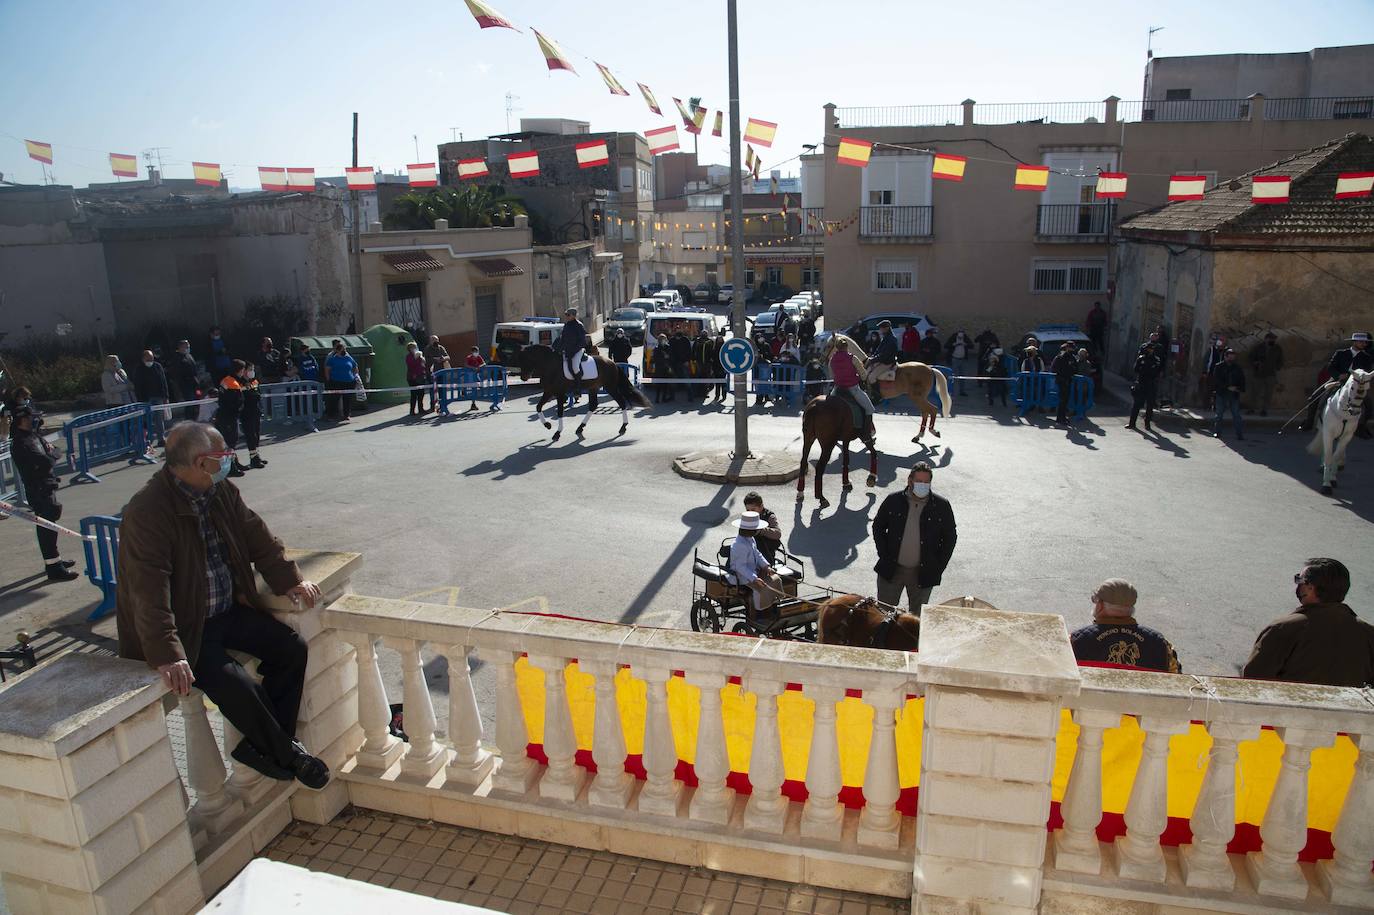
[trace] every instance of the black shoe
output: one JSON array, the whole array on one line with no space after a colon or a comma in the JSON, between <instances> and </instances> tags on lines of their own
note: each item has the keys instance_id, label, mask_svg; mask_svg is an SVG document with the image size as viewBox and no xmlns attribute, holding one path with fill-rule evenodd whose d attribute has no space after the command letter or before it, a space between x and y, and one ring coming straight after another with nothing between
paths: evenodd
<instances>
[{"instance_id":1,"label":"black shoe","mask_svg":"<svg viewBox=\"0 0 1374 915\"><path fill-rule=\"evenodd\" d=\"M245 470L247 469L235 463L231 468L227 476L231 478L245 476Z\"/></svg>"},{"instance_id":2,"label":"black shoe","mask_svg":"<svg viewBox=\"0 0 1374 915\"><path fill-rule=\"evenodd\" d=\"M61 563L62 566L69 569L74 567L78 564L73 560L62 560Z\"/></svg>"},{"instance_id":3,"label":"black shoe","mask_svg":"<svg viewBox=\"0 0 1374 915\"><path fill-rule=\"evenodd\" d=\"M279 765L256 749L245 737L231 752L232 758L265 776L275 780L288 781L295 777L292 771Z\"/></svg>"},{"instance_id":4,"label":"black shoe","mask_svg":"<svg viewBox=\"0 0 1374 915\"><path fill-rule=\"evenodd\" d=\"M1128 423L1125 427L1126 429L1139 431L1135 423Z\"/></svg>"},{"instance_id":5,"label":"black shoe","mask_svg":"<svg viewBox=\"0 0 1374 915\"><path fill-rule=\"evenodd\" d=\"M249 467L252 469L261 469L266 467L268 462L257 456L253 456L250 461Z\"/></svg>"},{"instance_id":6,"label":"black shoe","mask_svg":"<svg viewBox=\"0 0 1374 915\"><path fill-rule=\"evenodd\" d=\"M75 580L81 577L80 573L65 567L61 562L47 565L46 572L48 581L70 581Z\"/></svg>"},{"instance_id":7,"label":"black shoe","mask_svg":"<svg viewBox=\"0 0 1374 915\"><path fill-rule=\"evenodd\" d=\"M314 790L321 790L328 784L330 777L329 769L322 760L307 753L303 745L298 741L293 741L293 747L297 750L297 754L290 764L290 768L295 778L305 786Z\"/></svg>"}]
</instances>

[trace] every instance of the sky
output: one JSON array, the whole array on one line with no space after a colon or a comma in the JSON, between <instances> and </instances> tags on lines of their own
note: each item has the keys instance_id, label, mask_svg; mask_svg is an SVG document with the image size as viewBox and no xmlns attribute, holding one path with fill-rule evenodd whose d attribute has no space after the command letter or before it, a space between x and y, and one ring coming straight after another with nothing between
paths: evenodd
<instances>
[{"instance_id":1,"label":"sky","mask_svg":"<svg viewBox=\"0 0 1374 915\"><path fill-rule=\"evenodd\" d=\"M408 0L403 5L343 0L243 0L222 4L146 0L138 4L99 4L85 0L0 0L0 171L8 182L42 183L41 165L26 156L23 138L52 142L56 154L49 176L64 185L111 181L107 152L133 153L160 147L166 177L191 177L191 161L219 162L235 187L256 187L258 166L315 167L318 175L339 174L349 162L352 111L360 116L360 163L391 172L436 159L435 145L458 136L469 139L506 131L506 93L517 96L511 129L524 117L564 117L592 122L592 130L644 131L676 121L671 99L700 95L711 112L727 105L726 2L501 0L489 4L523 30L479 29L462 0ZM820 142L823 105L864 106L997 102L1140 99L1148 27L1163 26L1154 37L1155 56L1302 51L1374 38L1374 1L1332 0L1307 6L1272 0L1078 4L984 0L978 3L793 0L784 4L740 0L741 115L779 123L775 145L761 152L765 167L796 174L801 145ZM548 72L529 26L563 44L579 73ZM703 136L701 161L728 163L728 141ZM607 65L632 95L610 96L592 61ZM653 88L665 117L652 115L634 86L637 80Z\"/></svg>"}]
</instances>

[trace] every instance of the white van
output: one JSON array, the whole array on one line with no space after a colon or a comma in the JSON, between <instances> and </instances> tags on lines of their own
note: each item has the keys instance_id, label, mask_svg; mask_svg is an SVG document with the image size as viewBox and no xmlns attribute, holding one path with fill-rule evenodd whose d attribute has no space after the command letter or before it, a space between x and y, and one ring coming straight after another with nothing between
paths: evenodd
<instances>
[{"instance_id":1,"label":"white van","mask_svg":"<svg viewBox=\"0 0 1374 915\"><path fill-rule=\"evenodd\" d=\"M683 312L659 311L647 314L645 340L642 358L642 372L647 376L652 372L652 355L659 335L665 335L670 341L679 330L683 332L689 340L695 340L703 329L710 337L716 334L719 326L717 316L706 312Z\"/></svg>"},{"instance_id":2,"label":"white van","mask_svg":"<svg viewBox=\"0 0 1374 915\"><path fill-rule=\"evenodd\" d=\"M533 343L553 347L560 338L563 327L562 323L535 321L499 322L493 329L489 360L491 363L503 365L509 368L518 367L518 353ZM461 362L461 358L454 358L455 367Z\"/></svg>"},{"instance_id":3,"label":"white van","mask_svg":"<svg viewBox=\"0 0 1374 915\"><path fill-rule=\"evenodd\" d=\"M660 303L656 310L673 311L684 305L681 295L674 289L664 289L654 294L652 298Z\"/></svg>"}]
</instances>

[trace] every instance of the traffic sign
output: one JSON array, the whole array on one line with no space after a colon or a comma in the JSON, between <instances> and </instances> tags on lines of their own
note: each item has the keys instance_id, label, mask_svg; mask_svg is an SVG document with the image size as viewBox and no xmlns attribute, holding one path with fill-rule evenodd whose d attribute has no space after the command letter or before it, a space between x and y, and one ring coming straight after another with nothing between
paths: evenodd
<instances>
[{"instance_id":1,"label":"traffic sign","mask_svg":"<svg viewBox=\"0 0 1374 915\"><path fill-rule=\"evenodd\" d=\"M754 365L756 355L754 345L746 338L736 337L728 340L722 345L719 358L722 365L729 373L737 375L749 373Z\"/></svg>"}]
</instances>

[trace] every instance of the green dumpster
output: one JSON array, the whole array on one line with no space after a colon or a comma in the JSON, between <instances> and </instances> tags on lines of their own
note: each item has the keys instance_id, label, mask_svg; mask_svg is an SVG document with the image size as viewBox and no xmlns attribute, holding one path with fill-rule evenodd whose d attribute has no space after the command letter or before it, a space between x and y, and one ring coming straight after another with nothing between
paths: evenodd
<instances>
[{"instance_id":1,"label":"green dumpster","mask_svg":"<svg viewBox=\"0 0 1374 915\"><path fill-rule=\"evenodd\" d=\"M413 341L412 334L396 325L378 324L366 329L362 336L368 340L373 348L372 373L369 388L400 388L406 386L406 357L408 344ZM384 404L396 404L409 402L408 393L403 391L388 393L369 394L369 401Z\"/></svg>"},{"instance_id":2,"label":"green dumpster","mask_svg":"<svg viewBox=\"0 0 1374 915\"><path fill-rule=\"evenodd\" d=\"M374 351L371 342L364 335L355 335L338 334L319 336L300 336L292 337L289 344L293 353L301 346L308 348L318 361L320 374L319 379L323 383L325 360L332 351L332 341L342 340L348 353L355 359L360 376L367 387L373 386L370 381L373 370ZM358 412L364 406L360 404L354 407L354 412Z\"/></svg>"}]
</instances>

